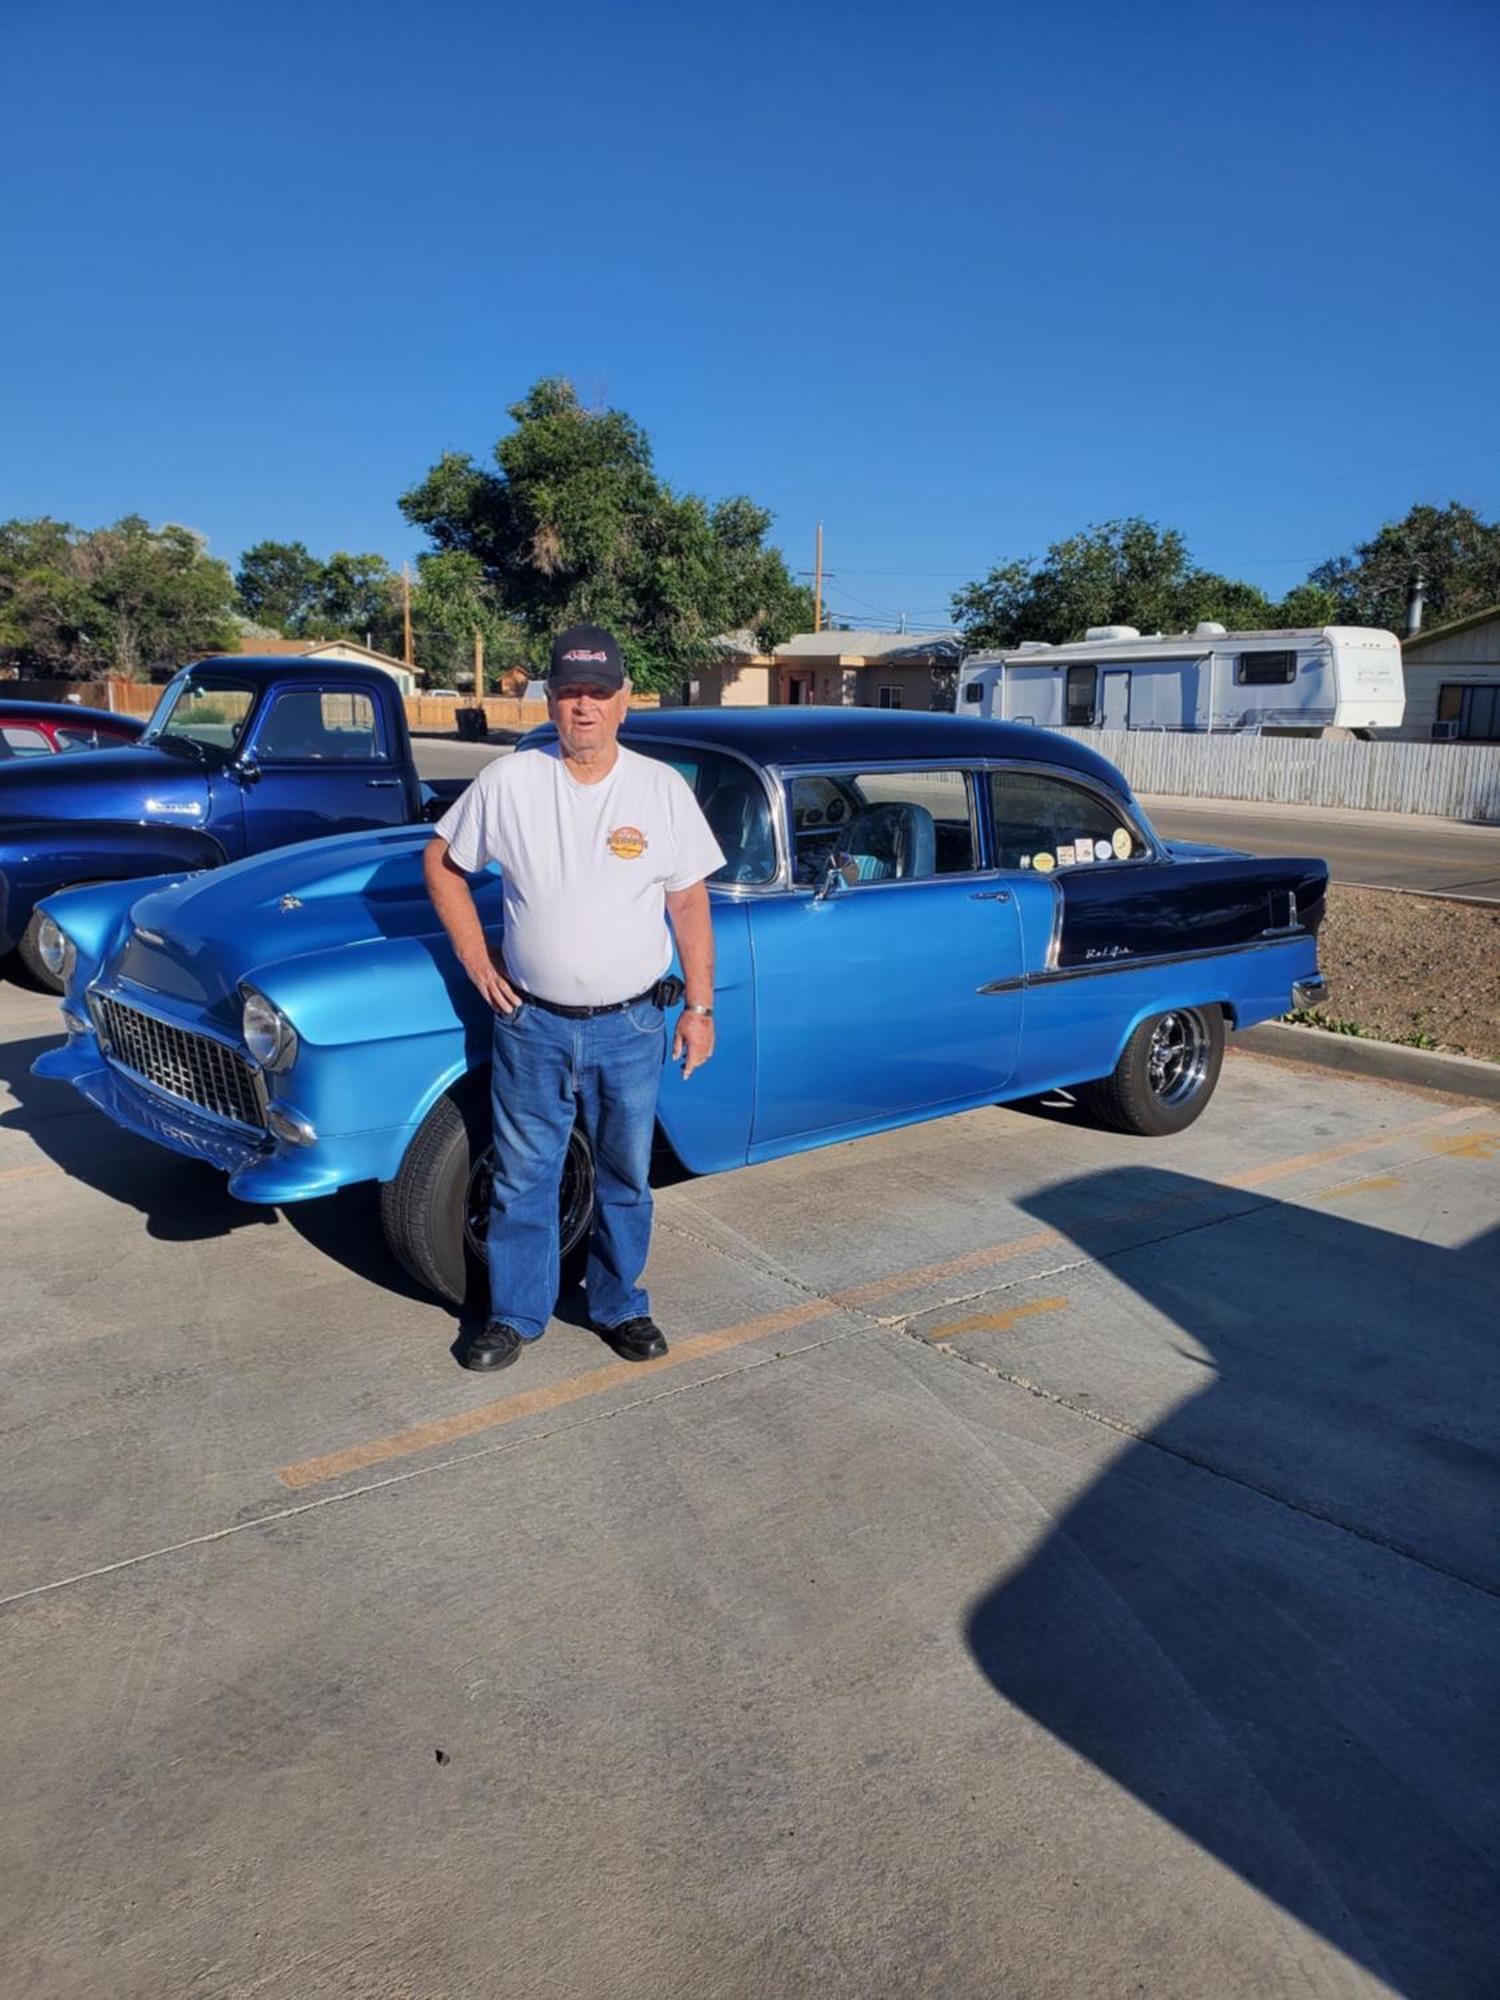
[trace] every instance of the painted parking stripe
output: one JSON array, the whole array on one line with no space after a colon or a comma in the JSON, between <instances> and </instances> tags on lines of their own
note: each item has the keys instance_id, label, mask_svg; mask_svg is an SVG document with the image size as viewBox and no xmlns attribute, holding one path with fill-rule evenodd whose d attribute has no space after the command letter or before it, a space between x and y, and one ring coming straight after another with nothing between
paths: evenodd
<instances>
[{"instance_id":1,"label":"painted parking stripe","mask_svg":"<svg viewBox=\"0 0 1500 2000\"><path fill-rule=\"evenodd\" d=\"M612 1362L577 1377L481 1405L399 1432L285 1466L276 1475L283 1485L296 1490L522 1420L686 1364L713 1357L772 1334L811 1324L880 1298L918 1289L924 1285L1067 1241L1056 1231L1040 1230L943 1262L914 1268L870 1284L819 1297L714 1332L675 1342L668 1356L647 1364ZM1486 1106L1455 1108L1412 1123L1251 1169L1212 1185L1228 1188L1249 1188L1488 1114ZM1180 1196L1121 1213L1116 1220L1164 1208L1189 1205L1198 1197Z\"/></svg>"}]
</instances>

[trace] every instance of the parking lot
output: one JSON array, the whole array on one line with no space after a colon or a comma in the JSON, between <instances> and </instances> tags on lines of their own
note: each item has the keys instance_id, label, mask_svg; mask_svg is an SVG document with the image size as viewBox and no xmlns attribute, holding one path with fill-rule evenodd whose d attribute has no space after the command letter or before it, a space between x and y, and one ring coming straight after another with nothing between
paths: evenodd
<instances>
[{"instance_id":1,"label":"parking lot","mask_svg":"<svg viewBox=\"0 0 1500 2000\"><path fill-rule=\"evenodd\" d=\"M1235 1055L1201 1124L1154 1144L1089 1130L1063 1104L983 1111L659 1191L651 1292L673 1352L645 1368L616 1361L568 1300L544 1341L502 1379L466 1376L449 1353L457 1325L390 1263L367 1190L276 1214L231 1202L214 1173L127 1137L28 1067L55 1032L52 1002L0 985L0 1187L5 1192L3 1550L6 1810L0 1856L7 1995L145 1996L1018 1995L1479 1995L1500 1991L1500 1552L1496 1548L1500 1111Z\"/></svg>"}]
</instances>

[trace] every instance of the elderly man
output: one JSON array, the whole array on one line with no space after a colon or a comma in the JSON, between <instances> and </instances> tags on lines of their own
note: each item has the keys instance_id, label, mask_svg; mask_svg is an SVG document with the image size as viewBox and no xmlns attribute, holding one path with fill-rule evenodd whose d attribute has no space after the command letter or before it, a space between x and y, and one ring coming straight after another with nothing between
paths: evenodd
<instances>
[{"instance_id":1,"label":"elderly man","mask_svg":"<svg viewBox=\"0 0 1500 2000\"><path fill-rule=\"evenodd\" d=\"M425 857L428 890L468 977L494 1011L492 1090L494 1173L488 1240L490 1317L459 1352L465 1368L502 1369L546 1329L558 1292L558 1192L572 1126L579 1122L593 1151L597 1197L585 1277L590 1320L623 1359L648 1362L668 1351L641 1285L653 1215L648 1173L665 1039L663 982L676 938L686 990L672 1051L690 1077L713 1053L713 939L706 879L725 860L688 785L673 768L618 745L630 693L618 644L607 630L580 624L554 641L547 688L557 740L490 763L438 825ZM504 951L490 951L466 878L493 861L503 875Z\"/></svg>"}]
</instances>

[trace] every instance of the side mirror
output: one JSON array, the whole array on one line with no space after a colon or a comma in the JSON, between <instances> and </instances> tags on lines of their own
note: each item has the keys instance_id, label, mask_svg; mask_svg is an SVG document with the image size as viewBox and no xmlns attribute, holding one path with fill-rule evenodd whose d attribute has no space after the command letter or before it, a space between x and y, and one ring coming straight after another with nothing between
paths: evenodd
<instances>
[{"instance_id":1,"label":"side mirror","mask_svg":"<svg viewBox=\"0 0 1500 2000\"><path fill-rule=\"evenodd\" d=\"M859 880L857 869L852 857L847 853L835 848L827 855L823 877L813 896L814 903L821 903L830 899L841 886L853 886Z\"/></svg>"},{"instance_id":2,"label":"side mirror","mask_svg":"<svg viewBox=\"0 0 1500 2000\"><path fill-rule=\"evenodd\" d=\"M248 757L238 761L234 767L237 776L242 784L248 787L258 782L261 776L261 768L253 759Z\"/></svg>"}]
</instances>

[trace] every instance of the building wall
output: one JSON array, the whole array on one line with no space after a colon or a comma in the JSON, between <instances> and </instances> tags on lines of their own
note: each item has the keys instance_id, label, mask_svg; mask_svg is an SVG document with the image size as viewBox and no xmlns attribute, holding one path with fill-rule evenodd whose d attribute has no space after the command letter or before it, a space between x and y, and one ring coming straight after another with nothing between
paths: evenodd
<instances>
[{"instance_id":1,"label":"building wall","mask_svg":"<svg viewBox=\"0 0 1500 2000\"><path fill-rule=\"evenodd\" d=\"M1406 741L1431 740L1440 689L1444 684L1495 685L1500 682L1500 617L1435 641L1403 655L1403 671L1406 693L1406 708L1401 729L1390 734Z\"/></svg>"},{"instance_id":2,"label":"building wall","mask_svg":"<svg viewBox=\"0 0 1500 2000\"><path fill-rule=\"evenodd\" d=\"M774 700L773 683L774 670L768 662L730 660L700 669L693 681L693 705L708 707L765 706Z\"/></svg>"}]
</instances>

